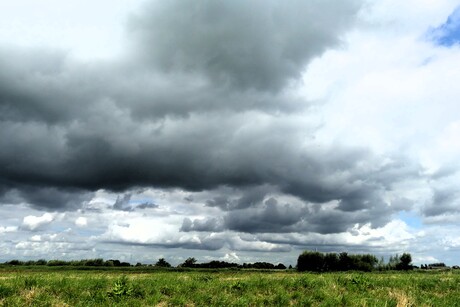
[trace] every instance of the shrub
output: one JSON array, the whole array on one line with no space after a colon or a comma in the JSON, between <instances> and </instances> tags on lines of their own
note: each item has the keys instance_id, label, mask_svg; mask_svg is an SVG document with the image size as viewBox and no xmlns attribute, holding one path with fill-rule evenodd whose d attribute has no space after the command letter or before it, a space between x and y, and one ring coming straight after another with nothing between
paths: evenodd
<instances>
[{"instance_id":1,"label":"shrub","mask_svg":"<svg viewBox=\"0 0 460 307\"><path fill-rule=\"evenodd\" d=\"M125 276L123 276L118 279L115 282L111 290L108 291L108 296L112 298L118 299L125 296L131 296L133 293L133 289L129 282L128 278Z\"/></svg>"}]
</instances>

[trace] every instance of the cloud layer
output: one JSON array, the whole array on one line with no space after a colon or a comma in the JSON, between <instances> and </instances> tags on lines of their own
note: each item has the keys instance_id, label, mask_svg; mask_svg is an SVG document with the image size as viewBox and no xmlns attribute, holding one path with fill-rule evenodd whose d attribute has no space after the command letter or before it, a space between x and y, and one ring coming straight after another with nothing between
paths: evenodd
<instances>
[{"instance_id":1,"label":"cloud layer","mask_svg":"<svg viewBox=\"0 0 460 307\"><path fill-rule=\"evenodd\" d=\"M130 30L133 34L134 54L141 54L124 62L82 66L71 62L60 52L10 50L3 48L3 58L8 58L1 70L1 140L2 188L5 195L15 192L18 200L42 207L70 206L74 191L121 190L137 187L176 187L193 190L212 189L222 185L241 187L270 184L309 200L329 201L336 195L319 196L308 191L317 189L324 177L333 176L336 171L352 168L361 153L348 149L341 149L351 160L332 156L326 162L318 158L325 152L310 152L302 147L308 146L298 129L305 128L301 133L314 133L314 125L290 111L308 108L308 103L287 86L290 80L298 80L309 61L327 48L337 44L341 35L353 21L359 7L356 1L345 1L338 6L331 3L299 3L294 6L270 2L195 3L178 1L161 4L157 2L147 5L144 14L132 18ZM49 203L40 199L49 194ZM305 174L295 173L304 168Z\"/></svg>"},{"instance_id":2,"label":"cloud layer","mask_svg":"<svg viewBox=\"0 0 460 307\"><path fill-rule=\"evenodd\" d=\"M426 236L399 215L407 211L434 225L458 215L456 180L459 168L454 159L460 151L455 139L460 126L452 80L457 80L459 70L449 69L459 58L455 44L439 44L426 34L452 29L459 11L444 1L431 11L422 5L416 13L428 17L423 22L400 18L391 12L391 1L372 5L358 1L227 1L175 1L149 1L127 19L124 50L116 59L79 61L62 50L47 48L21 48L12 44L0 44L0 115L0 202L4 208L20 207L24 215L5 217L0 235L12 235L17 250L30 251L40 242L50 242L49 249L63 241L62 250L74 248L82 254L91 250L96 254L131 245L139 249L213 251L256 253L273 252L296 254L298 249L319 246L329 250L347 248L400 251ZM28 241L19 239L27 232L35 233ZM443 108L431 103L441 99ZM79 236L91 239L77 243ZM455 238L450 239L450 246L455 246Z\"/></svg>"}]
</instances>

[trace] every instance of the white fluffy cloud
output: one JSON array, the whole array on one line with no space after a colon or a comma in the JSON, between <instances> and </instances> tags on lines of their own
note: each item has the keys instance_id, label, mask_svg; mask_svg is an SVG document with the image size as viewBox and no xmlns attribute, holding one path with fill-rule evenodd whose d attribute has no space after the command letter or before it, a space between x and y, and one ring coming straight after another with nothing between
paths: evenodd
<instances>
[{"instance_id":1,"label":"white fluffy cloud","mask_svg":"<svg viewBox=\"0 0 460 307\"><path fill-rule=\"evenodd\" d=\"M53 222L56 216L57 215L49 213L45 213L41 216L36 216L30 215L23 218L22 228L34 231L35 230L39 228L49 224Z\"/></svg>"},{"instance_id":2,"label":"white fluffy cloud","mask_svg":"<svg viewBox=\"0 0 460 307\"><path fill-rule=\"evenodd\" d=\"M75 225L76 225L80 227L82 227L87 226L88 222L87 223L87 218L85 217L78 217L75 221Z\"/></svg>"},{"instance_id":3,"label":"white fluffy cloud","mask_svg":"<svg viewBox=\"0 0 460 307\"><path fill-rule=\"evenodd\" d=\"M19 228L15 226L11 226L3 227L4 226L0 227L0 234L8 233L17 231L18 229Z\"/></svg>"}]
</instances>

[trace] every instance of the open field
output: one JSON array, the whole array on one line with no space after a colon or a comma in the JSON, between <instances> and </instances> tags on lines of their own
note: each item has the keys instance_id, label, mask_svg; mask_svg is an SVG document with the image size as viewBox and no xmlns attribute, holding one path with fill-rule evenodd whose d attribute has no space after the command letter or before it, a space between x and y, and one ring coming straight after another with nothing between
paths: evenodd
<instances>
[{"instance_id":1,"label":"open field","mask_svg":"<svg viewBox=\"0 0 460 307\"><path fill-rule=\"evenodd\" d=\"M460 306L460 273L451 271L439 272L330 273L322 274L300 273L294 271L270 272L236 270L216 271L194 270L189 271L161 270L69 270L56 268L50 269L22 269L2 268L0 272L0 305L7 306L151 306L263 306L268 305L283 306L290 305L315 306Z\"/></svg>"}]
</instances>

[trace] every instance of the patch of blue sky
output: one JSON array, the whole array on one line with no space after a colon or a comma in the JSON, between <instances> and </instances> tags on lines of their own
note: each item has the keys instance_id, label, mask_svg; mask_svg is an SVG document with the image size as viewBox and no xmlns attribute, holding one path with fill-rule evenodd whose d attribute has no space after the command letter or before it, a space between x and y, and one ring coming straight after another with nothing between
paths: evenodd
<instances>
[{"instance_id":1,"label":"patch of blue sky","mask_svg":"<svg viewBox=\"0 0 460 307\"><path fill-rule=\"evenodd\" d=\"M132 210L137 209L135 208L140 208L144 209L149 208L157 208L160 206L155 203L155 200L147 198L142 198L140 199L132 199L129 201L128 208L124 208L130 210Z\"/></svg>"},{"instance_id":2,"label":"patch of blue sky","mask_svg":"<svg viewBox=\"0 0 460 307\"><path fill-rule=\"evenodd\" d=\"M422 221L418 215L416 213L408 211L400 211L398 215L399 219L405 222L409 227L413 228L418 229L422 228Z\"/></svg>"},{"instance_id":3,"label":"patch of blue sky","mask_svg":"<svg viewBox=\"0 0 460 307\"><path fill-rule=\"evenodd\" d=\"M128 202L131 204L143 204L147 203L152 204L156 202L152 199L148 198L141 198L139 199L132 199Z\"/></svg>"},{"instance_id":4,"label":"patch of blue sky","mask_svg":"<svg viewBox=\"0 0 460 307\"><path fill-rule=\"evenodd\" d=\"M460 44L460 6L455 9L453 13L449 15L446 22L435 28L428 30L428 36L432 41L441 46L450 47L454 45Z\"/></svg>"}]
</instances>

